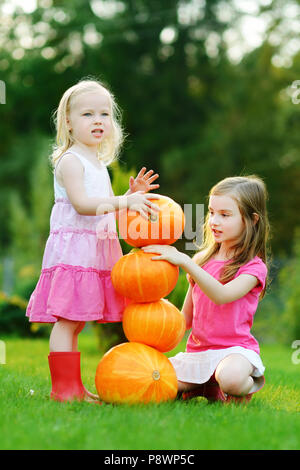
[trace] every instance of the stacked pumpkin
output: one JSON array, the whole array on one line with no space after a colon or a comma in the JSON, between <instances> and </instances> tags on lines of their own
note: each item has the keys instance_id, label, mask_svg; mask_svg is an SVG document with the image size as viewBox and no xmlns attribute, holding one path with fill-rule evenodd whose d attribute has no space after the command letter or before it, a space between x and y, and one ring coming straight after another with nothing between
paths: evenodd
<instances>
[{"instance_id":1,"label":"stacked pumpkin","mask_svg":"<svg viewBox=\"0 0 300 470\"><path fill-rule=\"evenodd\" d=\"M123 314L123 329L129 342L118 345L107 352L99 363L96 372L96 387L101 400L113 403L139 403L158 402L174 399L177 393L177 380L174 368L164 353L174 348L183 337L186 327L184 316L174 305L164 298L175 288L179 274L179 268L163 260L152 260L153 254L145 252L137 247L153 244L173 244L181 235L184 228L184 215L180 206L171 199L161 195L159 200L154 201L160 208L156 218L150 217L147 221L134 211L122 211L119 215L119 230L122 237L127 243L135 248L116 263L112 271L112 282L116 291L130 300Z\"/></svg>"}]
</instances>

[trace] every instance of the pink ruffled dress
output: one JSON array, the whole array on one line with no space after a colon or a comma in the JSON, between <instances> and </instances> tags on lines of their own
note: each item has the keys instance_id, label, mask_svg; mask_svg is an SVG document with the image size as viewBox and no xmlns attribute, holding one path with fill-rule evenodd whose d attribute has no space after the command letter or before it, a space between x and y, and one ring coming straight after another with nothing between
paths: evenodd
<instances>
[{"instance_id":1,"label":"pink ruffled dress","mask_svg":"<svg viewBox=\"0 0 300 470\"><path fill-rule=\"evenodd\" d=\"M96 321L100 323L121 321L123 311L126 305L126 299L115 291L111 281L111 271L114 265L122 255L121 249L116 228L115 213L98 216L92 216L80 215L74 208L68 199L66 191L58 182L54 173L54 181L55 203L52 209L50 220L50 232L46 245L43 258L41 274L35 289L30 298L26 313L30 322L47 323L54 323L61 318L76 321ZM86 192L89 197L108 197L112 195L109 175L106 167L103 163L101 168L96 167L86 159L73 151L67 151L78 157L84 168L84 181Z\"/></svg>"}]
</instances>

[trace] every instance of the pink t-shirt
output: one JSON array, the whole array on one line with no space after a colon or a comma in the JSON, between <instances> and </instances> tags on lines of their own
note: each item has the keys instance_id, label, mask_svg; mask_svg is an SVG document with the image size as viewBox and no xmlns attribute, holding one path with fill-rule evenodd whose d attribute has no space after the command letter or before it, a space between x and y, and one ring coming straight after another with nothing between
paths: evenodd
<instances>
[{"instance_id":1,"label":"pink t-shirt","mask_svg":"<svg viewBox=\"0 0 300 470\"><path fill-rule=\"evenodd\" d=\"M260 258L257 256L237 270L235 278L242 274L249 274L257 277L259 282L252 290L243 297L233 302L220 305L216 304L205 295L197 284L190 281L194 285L192 293L193 305L193 316L192 331L188 339L186 350L188 352L198 352L210 349L221 349L236 346L241 346L245 348L253 350L259 354L260 352L258 342L250 333L253 322L253 318L258 306L259 296L265 285L267 273L267 267ZM217 279L219 279L221 271L226 261L212 259L202 266L203 269Z\"/></svg>"}]
</instances>

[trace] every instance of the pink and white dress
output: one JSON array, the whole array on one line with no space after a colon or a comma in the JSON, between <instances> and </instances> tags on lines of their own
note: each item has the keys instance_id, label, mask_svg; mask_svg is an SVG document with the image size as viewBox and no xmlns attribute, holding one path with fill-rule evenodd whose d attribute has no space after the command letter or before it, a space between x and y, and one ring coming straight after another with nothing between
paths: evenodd
<instances>
[{"instance_id":1,"label":"pink and white dress","mask_svg":"<svg viewBox=\"0 0 300 470\"><path fill-rule=\"evenodd\" d=\"M41 274L35 289L30 298L26 313L30 322L47 323L53 323L62 318L75 321L96 321L100 323L121 321L123 311L126 305L126 300L115 291L111 281L111 271L114 265L122 255L116 227L115 213L98 216L80 215L74 208L68 198L66 191L58 182L54 173L54 181L55 203L52 209L50 220L50 232L46 245L43 258ZM88 197L108 197L112 195L110 180L106 166L102 162L102 167L98 168L86 159L72 150L65 153L71 153L79 159L84 168L84 184Z\"/></svg>"}]
</instances>

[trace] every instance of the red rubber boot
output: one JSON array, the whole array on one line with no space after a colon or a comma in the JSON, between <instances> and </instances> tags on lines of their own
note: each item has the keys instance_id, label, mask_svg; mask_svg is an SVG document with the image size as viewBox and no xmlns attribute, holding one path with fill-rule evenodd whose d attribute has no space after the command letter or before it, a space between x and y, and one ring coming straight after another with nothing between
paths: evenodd
<instances>
[{"instance_id":1,"label":"red rubber boot","mask_svg":"<svg viewBox=\"0 0 300 470\"><path fill-rule=\"evenodd\" d=\"M50 352L48 358L52 384L52 389L50 394L50 398L59 402L76 400L80 401L85 399L86 392L81 379L80 362L80 352Z\"/></svg>"}]
</instances>

